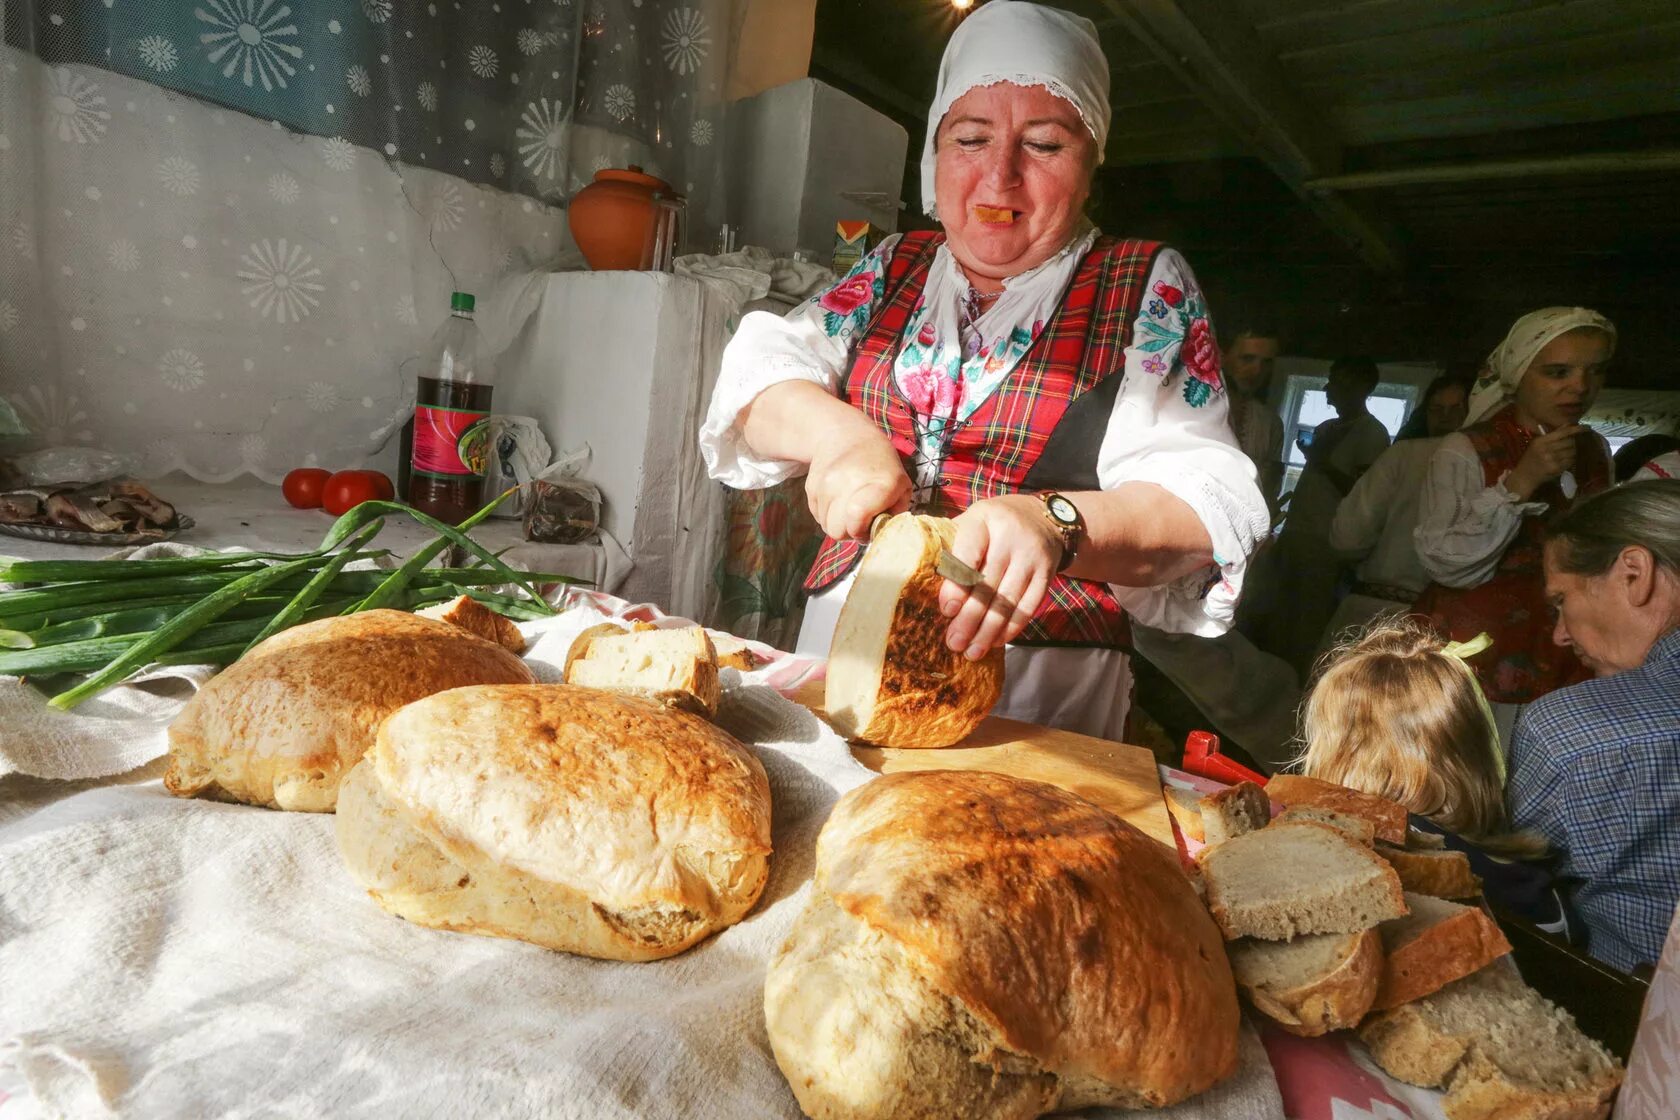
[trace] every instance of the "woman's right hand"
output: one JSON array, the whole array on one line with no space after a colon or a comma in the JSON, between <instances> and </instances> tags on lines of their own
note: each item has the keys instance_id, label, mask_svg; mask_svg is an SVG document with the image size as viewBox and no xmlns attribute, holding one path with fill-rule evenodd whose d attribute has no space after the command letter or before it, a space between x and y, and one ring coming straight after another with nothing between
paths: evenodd
<instances>
[{"instance_id":1,"label":"woman's right hand","mask_svg":"<svg viewBox=\"0 0 1680 1120\"><path fill-rule=\"evenodd\" d=\"M867 537L871 523L878 514L904 512L911 506L912 485L898 454L885 434L859 413L853 413L864 423L845 425L842 430L828 432L815 443L806 482L806 492L811 512L827 536L837 540Z\"/></svg>"},{"instance_id":2,"label":"woman's right hand","mask_svg":"<svg viewBox=\"0 0 1680 1120\"><path fill-rule=\"evenodd\" d=\"M1568 425L1535 437L1516 466L1507 475L1504 486L1520 500L1527 500L1537 489L1574 467L1576 455L1576 436L1585 429L1579 425Z\"/></svg>"}]
</instances>

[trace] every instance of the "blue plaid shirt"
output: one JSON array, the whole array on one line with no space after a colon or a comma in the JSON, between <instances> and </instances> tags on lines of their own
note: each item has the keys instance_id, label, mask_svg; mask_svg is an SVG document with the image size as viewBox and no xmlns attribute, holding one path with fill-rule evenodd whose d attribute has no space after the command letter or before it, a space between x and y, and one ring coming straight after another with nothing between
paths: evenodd
<instances>
[{"instance_id":1,"label":"blue plaid shirt","mask_svg":"<svg viewBox=\"0 0 1680 1120\"><path fill-rule=\"evenodd\" d=\"M1656 642L1641 668L1558 690L1528 705L1519 718L1512 745L1508 796L1515 825L1539 830L1559 853L1558 876L1569 889L1572 906L1587 926L1589 953L1623 971L1657 961L1680 894L1680 629Z\"/></svg>"}]
</instances>

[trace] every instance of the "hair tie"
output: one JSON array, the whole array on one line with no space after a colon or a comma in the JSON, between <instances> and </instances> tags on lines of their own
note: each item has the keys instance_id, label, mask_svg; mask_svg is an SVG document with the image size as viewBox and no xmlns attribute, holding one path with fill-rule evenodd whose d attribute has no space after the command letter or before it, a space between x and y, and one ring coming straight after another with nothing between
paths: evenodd
<instances>
[{"instance_id":1,"label":"hair tie","mask_svg":"<svg viewBox=\"0 0 1680 1120\"><path fill-rule=\"evenodd\" d=\"M1453 659L1463 667L1470 680L1478 703L1488 724L1493 738L1495 762L1500 784L1504 786L1507 779L1507 767L1504 748L1496 716L1482 689L1473 669L1468 663L1468 659L1485 651L1494 645L1489 633L1483 632L1466 642L1449 641L1442 647L1440 652Z\"/></svg>"}]
</instances>

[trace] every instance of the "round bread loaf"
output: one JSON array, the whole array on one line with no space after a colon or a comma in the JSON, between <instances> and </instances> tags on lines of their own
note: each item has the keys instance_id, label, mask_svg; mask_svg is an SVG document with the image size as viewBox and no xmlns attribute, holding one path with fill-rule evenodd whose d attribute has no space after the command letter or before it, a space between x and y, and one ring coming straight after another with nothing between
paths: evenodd
<instances>
[{"instance_id":1,"label":"round bread loaf","mask_svg":"<svg viewBox=\"0 0 1680 1120\"><path fill-rule=\"evenodd\" d=\"M460 688L412 703L386 721L371 752L343 784L336 825L339 848L351 873L383 908L420 925L531 941L545 947L607 959L637 961L669 957L745 917L765 886L771 849L769 785L762 766L750 750L700 717L636 698L563 684Z\"/></svg>"},{"instance_id":2,"label":"round bread loaf","mask_svg":"<svg viewBox=\"0 0 1680 1120\"><path fill-rule=\"evenodd\" d=\"M767 1031L777 1061L804 1112L817 1120L881 1120L912 1117L1028 1118L1091 1106L1166 1106L1201 1092L1235 1070L1240 1012L1222 938L1169 850L1104 810L1056 787L988 772L915 772L884 776L842 797L819 836L813 896L766 974Z\"/></svg>"},{"instance_id":3,"label":"round bread loaf","mask_svg":"<svg viewBox=\"0 0 1680 1120\"><path fill-rule=\"evenodd\" d=\"M204 795L287 810L333 812L342 778L372 744L381 721L407 703L444 690L471 684L530 683L534 675L517 655L460 627L394 610L375 610L303 624L267 639L214 678L188 702L169 729L170 761L164 785L178 796Z\"/></svg>"}]
</instances>

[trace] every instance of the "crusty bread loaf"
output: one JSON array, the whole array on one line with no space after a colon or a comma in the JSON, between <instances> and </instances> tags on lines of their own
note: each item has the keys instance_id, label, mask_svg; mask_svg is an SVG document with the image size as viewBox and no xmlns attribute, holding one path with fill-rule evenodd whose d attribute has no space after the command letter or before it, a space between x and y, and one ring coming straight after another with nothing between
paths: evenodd
<instances>
[{"instance_id":1,"label":"crusty bread loaf","mask_svg":"<svg viewBox=\"0 0 1680 1120\"><path fill-rule=\"evenodd\" d=\"M454 625L487 640L492 641L517 654L522 654L526 647L525 638L513 622L463 594L448 602L425 608L415 612L419 616L433 619Z\"/></svg>"},{"instance_id":2,"label":"crusty bread loaf","mask_svg":"<svg viewBox=\"0 0 1680 1120\"><path fill-rule=\"evenodd\" d=\"M944 579L935 568L939 551L955 541L954 524L948 519L901 513L887 521L867 547L839 617L829 653L825 702L827 716L837 731L849 738L886 747L933 748L953 745L968 735L994 707L1003 689L1004 652L997 648L976 662L945 646L948 621L940 611L938 596Z\"/></svg>"},{"instance_id":3,"label":"crusty bread loaf","mask_svg":"<svg viewBox=\"0 0 1680 1120\"><path fill-rule=\"evenodd\" d=\"M1375 850L1397 870L1406 891L1448 899L1474 898L1481 894L1481 880L1472 871L1468 856L1460 850L1412 850L1378 844Z\"/></svg>"},{"instance_id":4,"label":"crusty bread loaf","mask_svg":"<svg viewBox=\"0 0 1680 1120\"><path fill-rule=\"evenodd\" d=\"M1303 821L1321 824L1337 829L1358 842L1368 846L1374 843L1375 829L1370 820L1329 809L1306 805L1296 805L1281 812L1276 819L1277 823L1287 823Z\"/></svg>"},{"instance_id":5,"label":"crusty bread loaf","mask_svg":"<svg viewBox=\"0 0 1680 1120\"><path fill-rule=\"evenodd\" d=\"M371 746L381 721L407 703L441 691L471 684L528 683L535 678L519 657L501 646L449 624L395 610L378 610L320 620L286 630L270 637L211 680L186 705L169 729L170 759L164 785L177 796L202 795L288 810L329 812L334 809L341 780Z\"/></svg>"},{"instance_id":6,"label":"crusty bread loaf","mask_svg":"<svg viewBox=\"0 0 1680 1120\"><path fill-rule=\"evenodd\" d=\"M813 896L766 974L765 1009L771 1048L803 1111L817 1120L878 1120L945 1117L1024 1118L1090 1106L1162 1106L1201 1092L1235 1069L1239 1009L1222 942L1169 851L1109 813L1054 786L984 772L909 772L884 776L843 796L819 837Z\"/></svg>"},{"instance_id":7,"label":"crusty bread loaf","mask_svg":"<svg viewBox=\"0 0 1680 1120\"><path fill-rule=\"evenodd\" d=\"M1266 826L1271 820L1270 801L1260 787L1253 782L1243 781L1205 796L1199 801L1205 844L1212 846Z\"/></svg>"},{"instance_id":8,"label":"crusty bread loaf","mask_svg":"<svg viewBox=\"0 0 1680 1120\"><path fill-rule=\"evenodd\" d=\"M1436 992L1447 984L1475 972L1511 952L1511 946L1496 923L1479 907L1462 905L1425 895L1407 892L1406 900L1410 913L1382 924L1380 930L1385 955L1382 982L1373 1005L1376 1010L1386 1010Z\"/></svg>"},{"instance_id":9,"label":"crusty bread loaf","mask_svg":"<svg viewBox=\"0 0 1680 1120\"><path fill-rule=\"evenodd\" d=\"M645 700L564 685L459 688L409 705L387 720L367 758L346 783L336 824L340 850L353 877L386 909L420 925L531 941L545 947L608 959L638 961L671 956L744 917L766 883L770 850L770 796L765 772L751 751L701 718Z\"/></svg>"},{"instance_id":10,"label":"crusty bread loaf","mask_svg":"<svg viewBox=\"0 0 1680 1120\"><path fill-rule=\"evenodd\" d=\"M1273 825L1216 846L1201 861L1210 911L1227 938L1252 937L1285 941L1303 934L1361 932L1407 912L1400 883L1394 869L1372 851L1337 830L1312 822Z\"/></svg>"},{"instance_id":11,"label":"crusty bread loaf","mask_svg":"<svg viewBox=\"0 0 1680 1120\"><path fill-rule=\"evenodd\" d=\"M710 718L715 717L720 696L717 654L707 631L697 626L668 629L649 628L626 631L610 622L583 631L571 644L563 671L566 683L635 695Z\"/></svg>"},{"instance_id":12,"label":"crusty bread loaf","mask_svg":"<svg viewBox=\"0 0 1680 1120\"><path fill-rule=\"evenodd\" d=\"M1309 1037L1356 1026L1370 1009L1382 975L1383 959L1381 940L1377 930L1367 930L1362 933L1307 935L1289 941L1241 940L1228 946L1234 976L1255 1008L1291 1033Z\"/></svg>"},{"instance_id":13,"label":"crusty bread loaf","mask_svg":"<svg viewBox=\"0 0 1680 1120\"><path fill-rule=\"evenodd\" d=\"M1602 1046L1583 1035L1569 1015L1526 986L1511 968L1487 967L1422 999L1371 1017L1359 1030L1376 1063L1393 1077L1416 1085L1445 1088L1444 1110L1449 1120L1600 1120L1608 1115L1610 1100L1621 1079L1622 1069Z\"/></svg>"},{"instance_id":14,"label":"crusty bread loaf","mask_svg":"<svg viewBox=\"0 0 1680 1120\"><path fill-rule=\"evenodd\" d=\"M1315 778L1291 774L1279 774L1270 779L1267 786L1268 796L1289 808L1309 806L1363 818L1371 822L1377 839L1396 845L1405 845L1408 827L1407 812L1403 806L1388 799Z\"/></svg>"}]
</instances>

